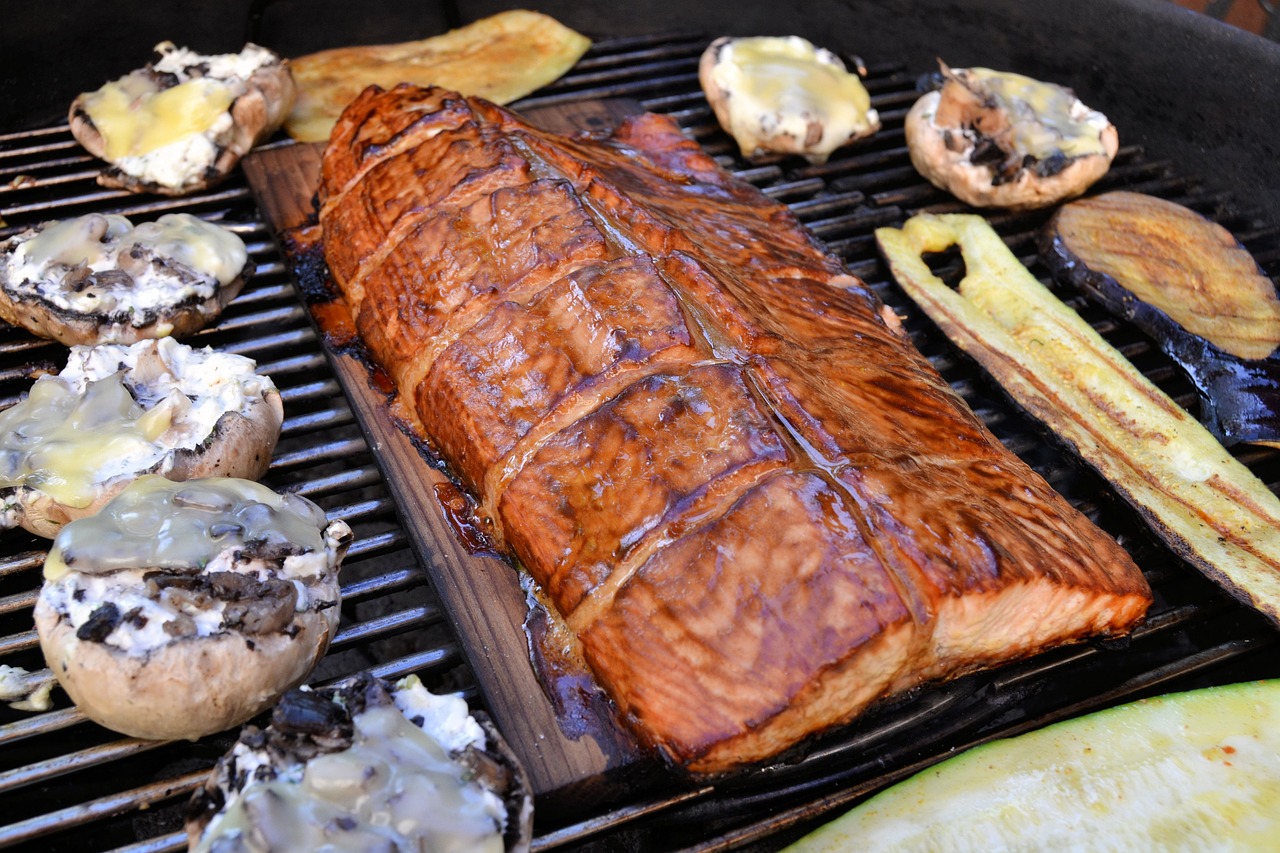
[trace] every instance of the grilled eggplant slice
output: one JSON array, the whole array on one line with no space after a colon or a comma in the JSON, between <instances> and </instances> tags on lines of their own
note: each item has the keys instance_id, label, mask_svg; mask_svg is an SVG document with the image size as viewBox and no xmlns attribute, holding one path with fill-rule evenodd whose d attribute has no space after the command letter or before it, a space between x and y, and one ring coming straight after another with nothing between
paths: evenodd
<instances>
[{"instance_id":1,"label":"grilled eggplant slice","mask_svg":"<svg viewBox=\"0 0 1280 853\"><path fill-rule=\"evenodd\" d=\"M44 567L45 581L35 608L35 621L45 659L60 684L87 717L118 732L147 739L195 739L244 722L304 679L325 652L338 623L338 570L353 535L345 521L328 521L321 509L300 495L280 495L253 481L213 477L176 483L154 474L135 480L95 516L70 523L57 535Z\"/></svg>"},{"instance_id":2,"label":"grilled eggplant slice","mask_svg":"<svg viewBox=\"0 0 1280 853\"><path fill-rule=\"evenodd\" d=\"M190 801L186 826L190 850L223 853L293 849L526 851L531 844L532 794L521 766L496 729L481 715L471 716L461 695L431 695L414 675L393 684L364 673L342 685L315 691L300 689L286 694L274 710L268 728L246 727L233 749L218 762L205 786Z\"/></svg>"},{"instance_id":3,"label":"grilled eggplant slice","mask_svg":"<svg viewBox=\"0 0 1280 853\"><path fill-rule=\"evenodd\" d=\"M237 54L202 55L165 41L156 46L157 60L74 100L68 113L71 132L86 150L111 164L97 179L101 185L177 197L205 189L226 178L246 153L280 127L295 101L296 88L287 64L273 52L249 43Z\"/></svg>"},{"instance_id":4,"label":"grilled eggplant slice","mask_svg":"<svg viewBox=\"0 0 1280 853\"><path fill-rule=\"evenodd\" d=\"M1178 204L1144 194L1113 192L1073 202L1058 210L1041 233L1041 255L1058 280L1075 285L1116 315L1137 325L1186 371L1202 397L1201 420L1227 447L1241 441L1280 446L1280 311L1276 288L1249 253L1225 228Z\"/></svg>"},{"instance_id":5,"label":"grilled eggplant slice","mask_svg":"<svg viewBox=\"0 0 1280 853\"><path fill-rule=\"evenodd\" d=\"M135 226L123 215L94 213L29 229L0 244L0 318L68 346L107 343L131 344L141 339L187 335L214 321L239 292L255 267L242 240L234 232L186 213L161 215L157 220Z\"/></svg>"},{"instance_id":6,"label":"grilled eggplant slice","mask_svg":"<svg viewBox=\"0 0 1280 853\"><path fill-rule=\"evenodd\" d=\"M848 72L841 58L797 36L782 37L718 38L707 47L699 62L699 82L722 128L736 140L745 158L772 153L798 154L816 164L824 163L834 150L876 133L880 126L879 114L871 107L870 96L856 74Z\"/></svg>"},{"instance_id":7,"label":"grilled eggplant slice","mask_svg":"<svg viewBox=\"0 0 1280 853\"><path fill-rule=\"evenodd\" d=\"M940 89L926 94L916 101L904 121L910 159L919 173L935 185L974 207L996 207L1020 210L1042 208L1081 194L1107 171L1118 150L1118 133L1105 115L1084 105L1070 89L1015 74L982 68L952 69L940 62L944 82Z\"/></svg>"},{"instance_id":8,"label":"grilled eggplant slice","mask_svg":"<svg viewBox=\"0 0 1280 853\"><path fill-rule=\"evenodd\" d=\"M1238 598L1280 625L1280 499L1191 416L1141 374L1082 319L1039 283L980 216L919 214L900 229L877 229L877 242L898 282L954 343L978 361L1017 403L1043 422L1113 484L1170 548ZM921 255L959 245L967 268L957 293L934 275Z\"/></svg>"},{"instance_id":9,"label":"grilled eggplant slice","mask_svg":"<svg viewBox=\"0 0 1280 853\"><path fill-rule=\"evenodd\" d=\"M1280 825L1280 680L1216 687L1138 701L969 750L888 789L790 847L788 853L858 850L930 851L1063 850L1146 851L1156 849L1270 850Z\"/></svg>"},{"instance_id":10,"label":"grilled eggplant slice","mask_svg":"<svg viewBox=\"0 0 1280 853\"><path fill-rule=\"evenodd\" d=\"M284 420L281 398L270 378L256 374L254 361L242 356L192 348L167 338L125 346L112 344L72 348L67 365L59 374L39 378L26 398L0 414L0 528L20 526L38 535L52 538L67 521L92 515L133 480L145 473L158 473L174 481L206 476L259 478L266 472Z\"/></svg>"}]
</instances>

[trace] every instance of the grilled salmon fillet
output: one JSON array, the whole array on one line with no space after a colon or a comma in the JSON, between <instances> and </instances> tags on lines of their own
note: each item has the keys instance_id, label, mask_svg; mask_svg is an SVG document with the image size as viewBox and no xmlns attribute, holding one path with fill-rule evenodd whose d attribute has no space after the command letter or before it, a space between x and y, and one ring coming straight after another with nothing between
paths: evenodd
<instances>
[{"instance_id":1,"label":"grilled salmon fillet","mask_svg":"<svg viewBox=\"0 0 1280 853\"><path fill-rule=\"evenodd\" d=\"M372 358L391 376L426 437L476 499L500 542L537 581L578 639L594 674L642 741L693 773L723 773L777 755L816 733L850 720L880 697L1096 635L1127 632L1150 605L1150 588L1127 554L1003 446L910 344L874 294L816 242L785 207L728 174L663 116L635 115L609 135L563 137L540 131L504 109L442 90L407 87L365 91L340 118L323 158L319 201L327 262Z\"/></svg>"}]
</instances>

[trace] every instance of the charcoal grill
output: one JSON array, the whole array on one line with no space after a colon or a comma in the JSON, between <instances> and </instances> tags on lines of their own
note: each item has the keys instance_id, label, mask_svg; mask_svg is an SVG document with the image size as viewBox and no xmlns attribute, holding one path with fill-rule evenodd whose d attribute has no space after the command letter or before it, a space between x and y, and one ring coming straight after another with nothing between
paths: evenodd
<instances>
[{"instance_id":1,"label":"charcoal grill","mask_svg":"<svg viewBox=\"0 0 1280 853\"><path fill-rule=\"evenodd\" d=\"M903 318L918 347L1004 442L1133 554L1157 593L1149 618L1128 638L1084 644L909 695L812 744L805 756L713 784L670 784L566 818L537 820L534 849L774 850L844 806L961 748L1134 698L1167 691L1278 675L1277 632L1168 553L1109 489L1033 424L904 297L875 255L873 228L901 222L917 210L959 210L961 205L918 179L907 158L901 123L926 65L872 64L866 83L885 128L871 140L817 167L784 157L747 165L717 126L697 86L696 60L712 34L666 34L600 39L570 75L517 105L517 109L585 99L626 97L673 117L725 166L787 205ZM0 238L45 219L96 211L147 217L179 209L228 224L246 239L260 272L217 324L191 341L252 356L283 390L287 421L266 483L305 494L353 526L357 536L343 573L343 619L336 642L312 680L321 684L368 666L386 676L417 672L432 689L461 690L476 708L485 703L407 536L372 452L355 420L242 177L194 198L160 200L99 189L92 181L98 165L75 144L64 124L0 136ZM55 690L55 710L36 714L0 710L0 847L46 850L168 851L182 849L180 805L233 738L229 733L193 743L156 744L121 738L86 721ZM1130 143L1098 189L1127 188L1171 198L1223 223L1241 239L1273 278L1280 274L1280 230L1269 213ZM19 531L0 537L0 663L42 669L30 618L46 544ZM1063 296L1155 382L1194 412L1196 394L1176 368L1141 334L1067 293ZM0 406L15 401L37 374L60 367L64 350L7 327L0 330ZM1045 281L1032 237L1044 213L989 216L1011 247ZM1237 455L1270 485L1280 479L1280 451L1242 448Z\"/></svg>"}]
</instances>

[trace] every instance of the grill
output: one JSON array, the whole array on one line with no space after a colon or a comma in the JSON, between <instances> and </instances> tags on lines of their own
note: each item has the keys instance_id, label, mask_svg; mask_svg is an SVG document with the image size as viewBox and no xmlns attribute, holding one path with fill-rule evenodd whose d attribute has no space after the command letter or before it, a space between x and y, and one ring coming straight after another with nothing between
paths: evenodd
<instances>
[{"instance_id":1,"label":"grill","mask_svg":"<svg viewBox=\"0 0 1280 853\"><path fill-rule=\"evenodd\" d=\"M1106 486L1030 422L900 293L875 255L873 228L900 222L917 210L960 210L955 200L919 180L907 157L901 121L916 95L918 68L890 65L870 68L867 84L885 127L872 140L815 167L783 157L747 165L715 123L696 82L696 60L709 39L701 35L667 35L600 40L569 76L515 106L526 108L586 99L630 97L647 109L670 114L722 163L792 209L903 317L917 345L1002 440L1133 554L1157 593L1148 619L1128 638L1084 644L914 694L866 714L858 723L816 742L804 757L710 785L667 783L642 795L558 822L544 815L536 825L535 849L775 849L838 809L961 748L1153 693L1276 675L1276 631L1169 554ZM145 218L178 208L229 225L245 239L260 270L218 324L189 341L251 356L281 386L287 421L266 483L306 495L351 524L357 535L343 572L343 619L337 639L312 681L322 684L369 666L385 677L417 672L433 690L462 690L476 708L484 702L399 519L373 455L347 403L242 178L192 198L161 200L102 190L92 182L98 166L60 126L0 136L0 238L47 219L100 210ZM234 731L193 743L154 743L121 738L88 722L55 690L55 709L37 714L0 710L0 846L47 850L126 850L135 853L183 849L180 805L234 738ZM1097 189L1129 188L1170 198L1221 222L1239 237L1273 278L1280 272L1280 227L1129 145ZM44 668L30 620L46 543L17 530L0 539L0 663L37 671ZM1196 394L1175 367L1141 334L1066 293L1064 297L1161 387L1194 412ZM12 404L39 373L60 368L62 348L6 327L0 330L0 406ZM989 218L1021 258L1046 279L1035 257L1034 234L1046 214L994 214ZM1280 453L1246 448L1237 455L1269 484L1280 478ZM955 260L943 257L940 267L955 275Z\"/></svg>"}]
</instances>

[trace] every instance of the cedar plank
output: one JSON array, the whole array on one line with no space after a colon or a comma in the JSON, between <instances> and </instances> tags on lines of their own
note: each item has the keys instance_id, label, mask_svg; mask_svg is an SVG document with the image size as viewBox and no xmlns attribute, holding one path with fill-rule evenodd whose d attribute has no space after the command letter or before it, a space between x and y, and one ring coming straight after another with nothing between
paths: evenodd
<instances>
[{"instance_id":1,"label":"cedar plank","mask_svg":"<svg viewBox=\"0 0 1280 853\"><path fill-rule=\"evenodd\" d=\"M466 551L435 490L449 479L427 461L388 409L384 392L371 385L368 367L352 354L326 347L326 353L369 443L395 501L414 550L438 594L475 676L486 706L528 771L541 814L578 816L583 808L626 795L634 797L663 777L652 756L641 751L626 727L591 703L568 708L552 702L534 672L529 659L524 622L529 609L516 572L502 559ZM257 148L241 161L255 198L273 235L304 225L314 214L314 196L319 182L321 144L283 143ZM639 110L636 102L622 99L540 108L527 116L551 131L572 131L588 116L608 124ZM300 259L281 241L287 265L296 275ZM571 116L572 125L560 117Z\"/></svg>"}]
</instances>

